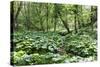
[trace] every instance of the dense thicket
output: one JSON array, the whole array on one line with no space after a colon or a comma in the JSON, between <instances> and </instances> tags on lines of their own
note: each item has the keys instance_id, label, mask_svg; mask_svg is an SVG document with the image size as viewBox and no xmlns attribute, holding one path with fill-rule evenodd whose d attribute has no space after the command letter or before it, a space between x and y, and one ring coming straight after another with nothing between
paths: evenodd
<instances>
[{"instance_id":1,"label":"dense thicket","mask_svg":"<svg viewBox=\"0 0 100 67\"><path fill-rule=\"evenodd\" d=\"M11 63L17 65L27 65L40 64L59 63L76 62L93 61L97 59L97 18L97 8L96 6L82 5L63 4L49 3L38 3L28 2L18 1L15 1L11 2L11 11L10 11L12 23L11 21L11 28L12 33L11 34Z\"/></svg>"}]
</instances>

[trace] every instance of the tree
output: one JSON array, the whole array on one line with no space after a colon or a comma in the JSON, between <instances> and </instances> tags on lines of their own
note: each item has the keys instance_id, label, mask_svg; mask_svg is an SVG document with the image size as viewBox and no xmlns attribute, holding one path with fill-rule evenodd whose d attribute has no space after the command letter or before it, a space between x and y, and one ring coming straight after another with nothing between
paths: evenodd
<instances>
[{"instance_id":1,"label":"tree","mask_svg":"<svg viewBox=\"0 0 100 67\"><path fill-rule=\"evenodd\" d=\"M14 19L13 17L14 21L13 20L14 27L13 25L15 31L16 30L18 29L18 24L20 23L17 22L18 16L22 8L22 2L19 2L19 3L16 13L13 15ZM13 11L14 11L14 12L11 13L14 13L15 11L14 10L14 6L13 8L14 4L14 0L12 3L13 6L11 7L13 7L11 11ZM16 1L15 3L17 3Z\"/></svg>"},{"instance_id":2,"label":"tree","mask_svg":"<svg viewBox=\"0 0 100 67\"><path fill-rule=\"evenodd\" d=\"M47 23L46 21L47 25L47 33L48 31L48 17L49 19L48 15L49 11L48 5L49 7L48 2L46 6L47 8Z\"/></svg>"},{"instance_id":3,"label":"tree","mask_svg":"<svg viewBox=\"0 0 100 67\"><path fill-rule=\"evenodd\" d=\"M54 33L56 31L57 19L57 4L54 4L54 19L55 17L54 26Z\"/></svg>"},{"instance_id":4,"label":"tree","mask_svg":"<svg viewBox=\"0 0 100 67\"><path fill-rule=\"evenodd\" d=\"M93 32L93 25L97 20L97 8L96 8L93 6L91 6L91 27Z\"/></svg>"},{"instance_id":5,"label":"tree","mask_svg":"<svg viewBox=\"0 0 100 67\"><path fill-rule=\"evenodd\" d=\"M70 30L67 22L63 19L60 11L61 9L58 7L57 6L58 10L57 13L59 17L64 25L64 26L66 29L69 34L70 32Z\"/></svg>"},{"instance_id":6,"label":"tree","mask_svg":"<svg viewBox=\"0 0 100 67\"><path fill-rule=\"evenodd\" d=\"M77 24L78 20L77 22L78 18L78 5L74 5L75 10L74 8L74 13L75 17L74 15L74 21L75 29L75 33L79 32L78 31L77 28Z\"/></svg>"}]
</instances>

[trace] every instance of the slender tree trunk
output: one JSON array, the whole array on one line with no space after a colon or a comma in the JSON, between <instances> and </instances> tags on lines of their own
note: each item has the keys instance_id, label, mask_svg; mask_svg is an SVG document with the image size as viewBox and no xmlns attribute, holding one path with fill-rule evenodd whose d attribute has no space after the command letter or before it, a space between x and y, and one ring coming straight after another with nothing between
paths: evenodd
<instances>
[{"instance_id":1,"label":"slender tree trunk","mask_svg":"<svg viewBox=\"0 0 100 67\"><path fill-rule=\"evenodd\" d=\"M61 16L60 12L58 10L58 14L60 18L68 32L69 34L70 32L70 30L68 26L68 23L64 21L62 17Z\"/></svg>"},{"instance_id":2,"label":"slender tree trunk","mask_svg":"<svg viewBox=\"0 0 100 67\"><path fill-rule=\"evenodd\" d=\"M29 7L30 9L30 3L27 3L27 7L25 3L24 5L25 17L26 18L25 25L26 30L29 30L29 27L31 26L29 26L31 22L30 17L30 12Z\"/></svg>"},{"instance_id":3,"label":"slender tree trunk","mask_svg":"<svg viewBox=\"0 0 100 67\"><path fill-rule=\"evenodd\" d=\"M78 5L75 5L75 12L74 10L75 17L74 18L75 22L74 20L75 29L75 33L79 32L78 31L77 28L77 24L78 20L77 22L78 16Z\"/></svg>"},{"instance_id":4,"label":"slender tree trunk","mask_svg":"<svg viewBox=\"0 0 100 67\"><path fill-rule=\"evenodd\" d=\"M54 28L54 32L56 32L56 31L57 19L55 17Z\"/></svg>"},{"instance_id":5,"label":"slender tree trunk","mask_svg":"<svg viewBox=\"0 0 100 67\"><path fill-rule=\"evenodd\" d=\"M13 31L16 31L18 27L18 24L17 19L22 7L22 2L20 2L20 4L15 15L14 14L15 10L14 12L14 1L12 1L11 4L11 19L12 21L11 26L13 29Z\"/></svg>"},{"instance_id":6,"label":"slender tree trunk","mask_svg":"<svg viewBox=\"0 0 100 67\"><path fill-rule=\"evenodd\" d=\"M93 6L91 6L91 28L93 32L93 25L94 21L92 20L94 19L93 16L93 12L92 14L93 10Z\"/></svg>"},{"instance_id":7,"label":"slender tree trunk","mask_svg":"<svg viewBox=\"0 0 100 67\"><path fill-rule=\"evenodd\" d=\"M54 4L54 21L55 19L54 24L54 32L56 32L57 20L57 6L58 5Z\"/></svg>"},{"instance_id":8,"label":"slender tree trunk","mask_svg":"<svg viewBox=\"0 0 100 67\"><path fill-rule=\"evenodd\" d=\"M78 29L82 28L81 27L81 25L82 21L81 23L82 19L81 17L82 15L82 6L80 6L77 8L78 14ZM79 14L79 10L80 8L80 12Z\"/></svg>"},{"instance_id":9,"label":"slender tree trunk","mask_svg":"<svg viewBox=\"0 0 100 67\"><path fill-rule=\"evenodd\" d=\"M94 25L93 27L94 23L98 22L97 21L97 8L93 8L93 6L91 6L91 12L90 10L91 13L90 18L90 22L84 25L85 27L90 26L91 26L91 30L93 31Z\"/></svg>"},{"instance_id":10,"label":"slender tree trunk","mask_svg":"<svg viewBox=\"0 0 100 67\"><path fill-rule=\"evenodd\" d=\"M45 31L43 25L42 17L40 17L40 18L41 30L44 32Z\"/></svg>"},{"instance_id":11,"label":"slender tree trunk","mask_svg":"<svg viewBox=\"0 0 100 67\"><path fill-rule=\"evenodd\" d=\"M48 26L49 28L48 21L48 2L47 5L47 33L48 31Z\"/></svg>"},{"instance_id":12,"label":"slender tree trunk","mask_svg":"<svg viewBox=\"0 0 100 67\"><path fill-rule=\"evenodd\" d=\"M42 6L44 5L40 4L39 6L39 10L38 8L37 11L39 18L40 25L41 29L40 30L44 32L45 30L43 26L43 18L41 14L42 12Z\"/></svg>"},{"instance_id":13,"label":"slender tree trunk","mask_svg":"<svg viewBox=\"0 0 100 67\"><path fill-rule=\"evenodd\" d=\"M82 26L83 20L82 15L83 17L83 11L82 4L80 8L82 9L80 9L81 11L81 16L80 25L80 29Z\"/></svg>"},{"instance_id":14,"label":"slender tree trunk","mask_svg":"<svg viewBox=\"0 0 100 67\"><path fill-rule=\"evenodd\" d=\"M16 13L15 18L16 20L21 10L22 6L22 2L20 2L20 4Z\"/></svg>"},{"instance_id":15,"label":"slender tree trunk","mask_svg":"<svg viewBox=\"0 0 100 67\"><path fill-rule=\"evenodd\" d=\"M14 25L15 23L14 27L15 25L15 30L18 30L18 25L19 27L18 23L19 25L18 20L18 16L22 8L22 2L20 2L20 4L15 15L14 20Z\"/></svg>"},{"instance_id":16,"label":"slender tree trunk","mask_svg":"<svg viewBox=\"0 0 100 67\"><path fill-rule=\"evenodd\" d=\"M77 33L77 25L76 16L73 18L75 19L74 23L75 27L75 33Z\"/></svg>"}]
</instances>

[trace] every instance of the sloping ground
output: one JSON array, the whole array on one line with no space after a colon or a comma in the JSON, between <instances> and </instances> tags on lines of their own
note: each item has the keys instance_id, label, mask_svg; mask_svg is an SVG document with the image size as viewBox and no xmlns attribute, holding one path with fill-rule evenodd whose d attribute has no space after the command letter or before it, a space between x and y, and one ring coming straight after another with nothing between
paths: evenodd
<instances>
[{"instance_id":1,"label":"sloping ground","mask_svg":"<svg viewBox=\"0 0 100 67\"><path fill-rule=\"evenodd\" d=\"M97 59L97 44L96 39L95 39L92 37L91 36L95 34L88 34L87 32L74 34L72 33L73 34L68 34L64 36L62 36L56 32L57 33L51 32L23 32L24 33L19 33L13 34L13 42L14 50L10 53L12 54L11 56L11 60L12 64L17 65L27 65L44 64L61 63L79 62L94 61Z\"/></svg>"}]
</instances>

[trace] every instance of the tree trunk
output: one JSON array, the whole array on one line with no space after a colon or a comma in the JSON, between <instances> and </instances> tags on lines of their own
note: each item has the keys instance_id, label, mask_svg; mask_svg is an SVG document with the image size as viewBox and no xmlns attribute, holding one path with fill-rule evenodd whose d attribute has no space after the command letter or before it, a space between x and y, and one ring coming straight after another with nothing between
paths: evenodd
<instances>
[{"instance_id":1,"label":"tree trunk","mask_svg":"<svg viewBox=\"0 0 100 67\"><path fill-rule=\"evenodd\" d=\"M57 6L58 5L54 4L54 21L55 19L54 24L54 32L56 32L57 20Z\"/></svg>"},{"instance_id":2,"label":"tree trunk","mask_svg":"<svg viewBox=\"0 0 100 67\"><path fill-rule=\"evenodd\" d=\"M76 16L73 18L75 19L74 23L75 27L75 33L77 33L77 25Z\"/></svg>"},{"instance_id":3,"label":"tree trunk","mask_svg":"<svg viewBox=\"0 0 100 67\"><path fill-rule=\"evenodd\" d=\"M91 28L93 32L93 22L94 24L93 18L94 20L93 15L93 6L91 6Z\"/></svg>"},{"instance_id":4,"label":"tree trunk","mask_svg":"<svg viewBox=\"0 0 100 67\"><path fill-rule=\"evenodd\" d=\"M17 22L19 13L20 13L22 6L22 2L20 2L20 4L14 17L14 25L15 23L14 27L15 25L15 30L18 30L18 24L20 23Z\"/></svg>"},{"instance_id":5,"label":"tree trunk","mask_svg":"<svg viewBox=\"0 0 100 67\"><path fill-rule=\"evenodd\" d=\"M74 18L75 22L74 20L75 29L75 33L79 32L78 31L77 28L77 24L78 20L77 22L78 18L78 5L75 5L75 9L74 11L75 17Z\"/></svg>"},{"instance_id":6,"label":"tree trunk","mask_svg":"<svg viewBox=\"0 0 100 67\"><path fill-rule=\"evenodd\" d=\"M55 17L54 28L54 32L56 32L56 31L57 19Z\"/></svg>"},{"instance_id":7,"label":"tree trunk","mask_svg":"<svg viewBox=\"0 0 100 67\"><path fill-rule=\"evenodd\" d=\"M48 21L48 2L47 5L47 33L48 31L48 26L49 28Z\"/></svg>"},{"instance_id":8,"label":"tree trunk","mask_svg":"<svg viewBox=\"0 0 100 67\"><path fill-rule=\"evenodd\" d=\"M60 18L68 32L69 34L70 32L70 30L68 26L68 23L65 22L61 16L61 14L58 10L58 14Z\"/></svg>"}]
</instances>

